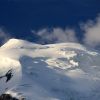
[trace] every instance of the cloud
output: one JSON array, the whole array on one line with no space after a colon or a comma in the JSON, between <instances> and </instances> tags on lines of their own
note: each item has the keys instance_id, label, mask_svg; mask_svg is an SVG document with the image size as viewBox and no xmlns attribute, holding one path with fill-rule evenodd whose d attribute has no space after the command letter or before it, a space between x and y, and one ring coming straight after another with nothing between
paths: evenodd
<instances>
[{"instance_id":1,"label":"cloud","mask_svg":"<svg viewBox=\"0 0 100 100\"><path fill-rule=\"evenodd\" d=\"M8 40L11 38L10 34L6 32L3 28L0 28L0 43L3 44Z\"/></svg>"},{"instance_id":2,"label":"cloud","mask_svg":"<svg viewBox=\"0 0 100 100\"><path fill-rule=\"evenodd\" d=\"M43 44L50 43L55 43L70 42L81 43L83 40L83 44L86 45L90 46L96 48L94 47L100 46L100 16L98 16L93 20L87 20L87 22L85 23L81 23L80 27L80 31L79 32L81 33L76 33L75 29L71 29L69 28L63 29L59 27L57 28L51 28L53 29L45 28L40 30L36 32L37 31L31 31L34 33L38 36L40 37L39 42L39 43ZM76 34L83 34L82 36L84 37L77 37ZM80 41L77 39L81 38L81 40Z\"/></svg>"},{"instance_id":3,"label":"cloud","mask_svg":"<svg viewBox=\"0 0 100 100\"><path fill-rule=\"evenodd\" d=\"M44 44L57 43L68 42L81 43L83 41L84 44L87 45L91 46L95 48L95 47L100 46L100 16L99 16L94 19L96 20L89 20L85 23L83 23L80 25L80 29L79 32L81 33L76 33L75 29L67 28L67 27L64 29L60 27L56 28L47 28L41 29L37 31L32 30L31 33L32 31L35 40L33 40L37 43ZM7 40L11 38L11 37L10 33L6 32L3 28L0 28L0 43L1 41L3 45ZM82 37L79 37L80 35L75 36L77 35L75 34L84 34L82 35L80 36ZM79 41L80 39L78 38L81 38L81 41Z\"/></svg>"},{"instance_id":4,"label":"cloud","mask_svg":"<svg viewBox=\"0 0 100 100\"><path fill-rule=\"evenodd\" d=\"M84 39L83 37L84 44L86 44L90 46L95 47L100 45L100 16L99 16L94 20L90 20L86 23L81 26L81 28L84 32Z\"/></svg>"},{"instance_id":5,"label":"cloud","mask_svg":"<svg viewBox=\"0 0 100 100\"><path fill-rule=\"evenodd\" d=\"M45 28L43 29L42 29L36 32L34 31L32 31L33 33L40 37L40 38L39 42L43 44L46 43L54 43L67 42L78 42L77 38L76 37L75 31L72 29L67 28L65 29L59 28L47 29L49 28Z\"/></svg>"},{"instance_id":6,"label":"cloud","mask_svg":"<svg viewBox=\"0 0 100 100\"><path fill-rule=\"evenodd\" d=\"M37 31L32 31L33 33L40 37L39 42L39 43L43 44L50 43L57 43L68 42L72 42L81 43L83 40L84 45L86 45L96 48L94 47L100 46L100 16L98 16L93 20L89 20L85 23L81 23L80 28L80 33L76 33L75 29L71 29L69 28L63 29L59 27L57 28L51 28L53 29L45 28L40 30L36 32ZM78 41L78 38L80 38L75 35L78 34L84 34L81 36L83 36L81 41Z\"/></svg>"}]
</instances>

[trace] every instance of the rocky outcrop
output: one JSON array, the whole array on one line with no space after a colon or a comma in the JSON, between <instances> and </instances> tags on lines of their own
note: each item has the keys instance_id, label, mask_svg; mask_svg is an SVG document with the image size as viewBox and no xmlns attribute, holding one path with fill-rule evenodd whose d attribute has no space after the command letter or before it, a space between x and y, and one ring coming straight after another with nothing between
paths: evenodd
<instances>
[{"instance_id":1,"label":"rocky outcrop","mask_svg":"<svg viewBox=\"0 0 100 100\"><path fill-rule=\"evenodd\" d=\"M18 99L14 97L13 97L9 94L3 94L0 96L0 100L26 100L24 98Z\"/></svg>"}]
</instances>

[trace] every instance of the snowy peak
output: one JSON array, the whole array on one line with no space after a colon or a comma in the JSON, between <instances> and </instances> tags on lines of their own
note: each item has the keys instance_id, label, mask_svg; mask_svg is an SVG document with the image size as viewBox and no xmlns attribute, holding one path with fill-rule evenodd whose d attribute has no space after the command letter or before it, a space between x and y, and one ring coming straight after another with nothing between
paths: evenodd
<instances>
[{"instance_id":1,"label":"snowy peak","mask_svg":"<svg viewBox=\"0 0 100 100\"><path fill-rule=\"evenodd\" d=\"M15 38L8 40L9 41L2 46L0 47L4 49L18 48L26 48L24 47L29 48L30 48L34 46L38 46L38 44L32 43L24 40L18 39L13 39Z\"/></svg>"},{"instance_id":2,"label":"snowy peak","mask_svg":"<svg viewBox=\"0 0 100 100\"><path fill-rule=\"evenodd\" d=\"M14 39L10 39L7 43L2 46L0 50L0 61L1 69L0 76L5 75L5 71L3 69L4 68L12 67L12 69L17 68L19 68L20 72L22 72L22 76L21 83L15 88L10 92L11 94L14 90L15 93L21 94L26 97L26 100L99 100L100 98L100 57L99 53L96 52L91 50L90 48L86 48L86 47L80 44L76 43L62 43L45 45L41 45L32 43L24 40ZM13 74L17 77L18 72L15 69L16 74ZM5 76L3 82L6 86L5 80ZM0 84L0 90L2 86Z\"/></svg>"},{"instance_id":3,"label":"snowy peak","mask_svg":"<svg viewBox=\"0 0 100 100\"><path fill-rule=\"evenodd\" d=\"M76 49L85 50L86 48L82 45L78 43L61 43L53 44L43 45L30 42L29 42L25 40L17 39L11 38L13 39L9 39L2 47L1 45L1 48L6 49L10 49L14 48L12 49L17 48L15 49L22 48L29 48L30 49L31 48L38 47L42 48L40 47L44 48L42 47L47 48L45 47L52 48L60 48L58 49L62 48L60 49L67 48Z\"/></svg>"}]
</instances>

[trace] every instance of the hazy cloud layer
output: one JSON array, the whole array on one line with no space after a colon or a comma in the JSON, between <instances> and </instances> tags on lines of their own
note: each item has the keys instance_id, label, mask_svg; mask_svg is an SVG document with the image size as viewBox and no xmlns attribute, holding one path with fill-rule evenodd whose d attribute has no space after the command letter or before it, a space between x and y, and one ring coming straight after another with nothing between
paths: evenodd
<instances>
[{"instance_id":1,"label":"hazy cloud layer","mask_svg":"<svg viewBox=\"0 0 100 100\"><path fill-rule=\"evenodd\" d=\"M72 29L66 28L65 30L61 28L57 28L49 29L46 28L44 29L37 31L39 32L31 31L40 37L40 42L43 43L54 43L67 42L78 42L77 37L76 39L75 31Z\"/></svg>"},{"instance_id":2,"label":"hazy cloud layer","mask_svg":"<svg viewBox=\"0 0 100 100\"><path fill-rule=\"evenodd\" d=\"M78 41L78 36L77 38L75 29L71 29L69 28L63 29L59 27L57 28L51 28L53 29L46 28L36 31L32 30L32 33L34 33L33 36L35 35L39 37L39 39L35 42L43 44L50 43L54 43L69 42L77 42L75 43L79 42L78 43L81 41ZM83 34L84 38L83 36L82 40L85 45L93 46L92 47L100 46L100 17L99 15L96 19L95 17L95 20L88 20L87 23L81 24L80 27L81 30L80 31L81 33L79 34ZM10 33L5 32L4 29L0 28L0 42L2 42L2 44L6 42L7 40L11 38L12 37L8 34Z\"/></svg>"},{"instance_id":3,"label":"hazy cloud layer","mask_svg":"<svg viewBox=\"0 0 100 100\"><path fill-rule=\"evenodd\" d=\"M11 38L10 34L6 32L1 28L0 29L0 40L1 44L3 44Z\"/></svg>"},{"instance_id":4,"label":"hazy cloud layer","mask_svg":"<svg viewBox=\"0 0 100 100\"><path fill-rule=\"evenodd\" d=\"M67 28L65 29L59 28L47 29L49 28L46 28L42 29L36 32L35 31L31 31L34 33L38 36L40 37L39 43L45 44L46 43L54 43L69 42L80 42L76 36L76 33L74 29ZM79 32L82 32L77 34L83 34L84 38L83 36L82 40L85 45L89 45L90 46L95 47L100 45L100 17L99 15L96 19L95 17L95 20L89 20L85 23L82 23L80 26L81 31Z\"/></svg>"},{"instance_id":5,"label":"hazy cloud layer","mask_svg":"<svg viewBox=\"0 0 100 100\"><path fill-rule=\"evenodd\" d=\"M93 47L100 45L100 16L98 17L94 20L95 21L90 20L86 23L83 25L82 26L83 31L84 29L84 36L83 40L85 44L92 46L95 46Z\"/></svg>"}]
</instances>

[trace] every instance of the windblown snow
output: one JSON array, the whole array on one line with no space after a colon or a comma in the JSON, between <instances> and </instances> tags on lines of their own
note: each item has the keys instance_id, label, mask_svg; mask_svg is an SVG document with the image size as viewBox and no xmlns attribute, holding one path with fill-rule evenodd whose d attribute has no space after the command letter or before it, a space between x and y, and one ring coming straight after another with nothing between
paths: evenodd
<instances>
[{"instance_id":1,"label":"windblown snow","mask_svg":"<svg viewBox=\"0 0 100 100\"><path fill-rule=\"evenodd\" d=\"M100 54L96 51L90 49L80 44L76 43L63 43L55 44L43 45L37 44L22 40L16 39L10 39L7 43L0 47L0 76L1 76L5 75L8 71L12 69L12 73L13 75L9 81L10 82L6 82L6 77L1 78L0 81L0 93L5 92L5 91L14 95L18 97L22 96L26 98L26 100L100 100ZM20 84L19 82L20 79Z\"/></svg>"}]
</instances>

